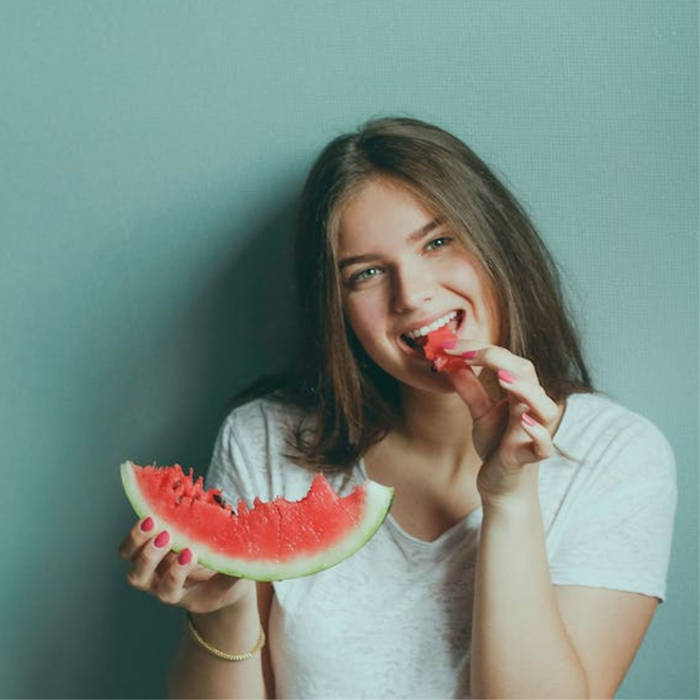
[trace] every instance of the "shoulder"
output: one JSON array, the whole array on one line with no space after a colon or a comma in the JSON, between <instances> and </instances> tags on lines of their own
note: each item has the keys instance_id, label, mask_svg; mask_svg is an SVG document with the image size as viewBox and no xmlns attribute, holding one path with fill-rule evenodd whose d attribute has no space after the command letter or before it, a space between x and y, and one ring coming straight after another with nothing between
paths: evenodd
<instances>
[{"instance_id":1,"label":"shoulder","mask_svg":"<svg viewBox=\"0 0 700 700\"><path fill-rule=\"evenodd\" d=\"M610 396L600 391L595 392L575 393L567 397L565 414L569 419L570 427L578 430L585 429L598 429L612 433L635 427L645 427L659 430L647 417L628 408Z\"/></svg>"},{"instance_id":2,"label":"shoulder","mask_svg":"<svg viewBox=\"0 0 700 700\"><path fill-rule=\"evenodd\" d=\"M268 396L264 396L251 400L232 409L224 419L223 425L234 438L249 441L254 441L272 433L278 434L287 427L293 426L303 418L304 414L298 407L280 402Z\"/></svg>"},{"instance_id":3,"label":"shoulder","mask_svg":"<svg viewBox=\"0 0 700 700\"><path fill-rule=\"evenodd\" d=\"M226 417L225 422L238 426L249 426L259 424L265 420L266 418L274 409L275 404L267 397L259 397L246 402L237 406L230 411Z\"/></svg>"},{"instance_id":4,"label":"shoulder","mask_svg":"<svg viewBox=\"0 0 700 700\"><path fill-rule=\"evenodd\" d=\"M278 496L293 500L302 498L308 489L313 475L287 458L285 453L290 452L285 426L293 426L294 422L302 413L293 408L262 396L233 408L226 416L220 428L213 452L208 479L230 497L235 494L251 502L256 496L267 502Z\"/></svg>"},{"instance_id":5,"label":"shoulder","mask_svg":"<svg viewBox=\"0 0 700 700\"><path fill-rule=\"evenodd\" d=\"M568 397L564 419L555 437L555 443L563 445L578 460L591 463L615 463L617 471L622 472L626 463L630 469L636 469L637 477L645 474L675 478L675 460L672 446L660 428L646 416L630 409L602 392L572 394Z\"/></svg>"}]
</instances>

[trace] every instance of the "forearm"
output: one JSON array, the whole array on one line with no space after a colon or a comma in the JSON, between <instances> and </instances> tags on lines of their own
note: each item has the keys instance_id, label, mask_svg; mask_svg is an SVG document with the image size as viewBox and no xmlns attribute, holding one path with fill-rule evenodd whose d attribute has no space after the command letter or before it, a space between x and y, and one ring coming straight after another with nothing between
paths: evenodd
<instances>
[{"instance_id":1,"label":"forearm","mask_svg":"<svg viewBox=\"0 0 700 700\"><path fill-rule=\"evenodd\" d=\"M588 693L585 672L569 639L558 609L550 577L545 545L545 536L534 479L530 492L518 502L494 507L484 503L483 518L477 558L472 628L470 678L471 696L475 698L586 698Z\"/></svg>"},{"instance_id":2,"label":"forearm","mask_svg":"<svg viewBox=\"0 0 700 700\"><path fill-rule=\"evenodd\" d=\"M169 698L266 698L260 653L242 661L228 661L214 656L197 644L187 629L168 673L167 689ZM256 645L260 630L259 617L255 595L251 603L204 615L193 615L194 624L202 637L215 648L232 655L248 652Z\"/></svg>"}]
</instances>

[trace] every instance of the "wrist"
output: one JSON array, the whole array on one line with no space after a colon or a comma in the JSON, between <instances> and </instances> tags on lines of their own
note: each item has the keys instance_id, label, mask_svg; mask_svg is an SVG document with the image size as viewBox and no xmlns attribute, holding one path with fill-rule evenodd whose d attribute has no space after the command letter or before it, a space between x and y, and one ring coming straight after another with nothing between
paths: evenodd
<instances>
[{"instance_id":1,"label":"wrist","mask_svg":"<svg viewBox=\"0 0 700 700\"><path fill-rule=\"evenodd\" d=\"M199 620L206 624L209 620L231 619L237 617L243 612L249 609L257 609L257 592L256 581L241 580L239 583L243 583L248 584L242 592L239 598L233 602L218 609L206 612L189 612L194 620Z\"/></svg>"},{"instance_id":2,"label":"wrist","mask_svg":"<svg viewBox=\"0 0 700 700\"><path fill-rule=\"evenodd\" d=\"M518 470L505 469L494 463L487 463L482 466L477 479L477 489L481 498L484 513L489 512L517 513L530 510L534 507L539 508L539 463L532 463L523 465Z\"/></svg>"},{"instance_id":3,"label":"wrist","mask_svg":"<svg viewBox=\"0 0 700 700\"><path fill-rule=\"evenodd\" d=\"M189 612L190 617L199 631L205 636L211 639L225 640L231 632L242 626L250 626L259 623L259 616L257 604L257 589L253 580L252 587L235 602L212 612Z\"/></svg>"},{"instance_id":4,"label":"wrist","mask_svg":"<svg viewBox=\"0 0 700 700\"><path fill-rule=\"evenodd\" d=\"M257 595L244 598L233 604L209 613L189 613L190 636L196 641L198 646L204 647L207 653L224 658L229 661L237 661L252 657L265 640L257 605ZM228 658L242 655L243 658Z\"/></svg>"},{"instance_id":5,"label":"wrist","mask_svg":"<svg viewBox=\"0 0 700 700\"><path fill-rule=\"evenodd\" d=\"M512 521L526 519L540 514L539 496L536 490L526 491L502 495L482 495L482 512L484 519Z\"/></svg>"}]
</instances>

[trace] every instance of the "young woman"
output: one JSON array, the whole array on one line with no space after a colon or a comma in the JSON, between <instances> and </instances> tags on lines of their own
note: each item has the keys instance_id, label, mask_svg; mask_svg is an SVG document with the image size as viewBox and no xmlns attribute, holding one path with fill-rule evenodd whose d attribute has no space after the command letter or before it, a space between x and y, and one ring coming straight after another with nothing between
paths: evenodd
<instances>
[{"instance_id":1,"label":"young woman","mask_svg":"<svg viewBox=\"0 0 700 700\"><path fill-rule=\"evenodd\" d=\"M171 696L313 698L613 697L632 661L665 590L677 496L674 455L668 441L654 424L593 388L561 290L556 266L524 210L492 172L463 142L436 126L408 118L378 118L328 144L312 167L300 200L295 238L295 267L301 340L293 371L258 382L235 398L218 434L206 486L220 488L227 501L304 497L315 471L323 471L341 496L367 478L395 487L395 501L385 522L373 538L351 558L313 576L263 584L221 576L167 552L167 534L143 531L139 522L121 544L121 555L133 561L129 583L189 612L188 628L168 679ZM437 372L416 348L415 337L448 322L458 341L448 352L464 361L458 370Z\"/></svg>"}]
</instances>

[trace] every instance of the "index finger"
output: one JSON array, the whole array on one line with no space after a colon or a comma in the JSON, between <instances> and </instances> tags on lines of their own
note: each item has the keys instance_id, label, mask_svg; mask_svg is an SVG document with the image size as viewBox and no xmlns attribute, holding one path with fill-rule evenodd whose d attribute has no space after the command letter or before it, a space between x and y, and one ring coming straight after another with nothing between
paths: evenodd
<instances>
[{"instance_id":1,"label":"index finger","mask_svg":"<svg viewBox=\"0 0 700 700\"><path fill-rule=\"evenodd\" d=\"M489 411L495 403L491 398L483 385L471 367L467 365L463 367L448 373L448 374L456 391L468 406L473 419L476 420Z\"/></svg>"},{"instance_id":2,"label":"index finger","mask_svg":"<svg viewBox=\"0 0 700 700\"><path fill-rule=\"evenodd\" d=\"M148 516L135 524L120 543L118 549L119 556L124 559L131 559L153 535L155 531L155 523L152 517Z\"/></svg>"},{"instance_id":3,"label":"index finger","mask_svg":"<svg viewBox=\"0 0 700 700\"><path fill-rule=\"evenodd\" d=\"M457 343L456 347L443 350L446 355L454 357L462 357L469 366L483 366L495 372L502 369L522 377L529 376L533 372L534 368L529 360L513 353L509 350L501 346L489 344L482 341L462 340ZM466 354L471 350L471 355Z\"/></svg>"}]
</instances>

